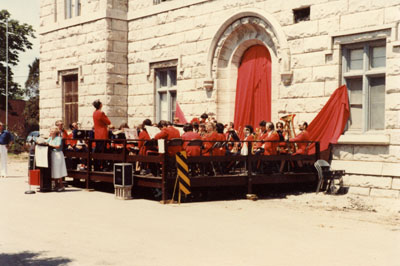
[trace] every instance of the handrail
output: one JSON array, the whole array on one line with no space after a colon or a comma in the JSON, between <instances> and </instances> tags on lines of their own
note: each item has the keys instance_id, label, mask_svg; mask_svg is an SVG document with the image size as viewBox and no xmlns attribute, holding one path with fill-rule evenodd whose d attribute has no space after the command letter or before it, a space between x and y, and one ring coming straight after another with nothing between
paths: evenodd
<instances>
[{"instance_id":1,"label":"handrail","mask_svg":"<svg viewBox=\"0 0 400 266\"><path fill-rule=\"evenodd\" d=\"M188 157L188 161L189 165L199 165L205 168L209 167L214 169L214 175L217 177L227 175L215 168L223 168L233 164L233 166L242 165L238 168L239 173L234 169L230 176L234 176L243 178L243 173L245 173L247 189L251 195L253 185L256 179L269 176L264 173L257 173L260 164L267 163L280 164L286 162L292 162L305 160L313 163L320 158L320 146L318 141L297 141L305 143L315 143L315 154L294 155L288 154L266 155L262 154L258 155L254 155L251 151L253 142L262 142L260 141L237 141L235 142L248 143L249 151L247 155L203 156L198 156ZM96 176L100 174L92 169L94 160L106 160L118 162L131 163L139 162L140 163L156 165L161 168L160 187L162 190L162 199L167 200L167 188L171 186L174 172L175 157L168 155L169 141L164 139L165 153L152 156L148 156L130 153L127 147L133 141L145 141L141 140L124 139L118 140L123 144L123 148L119 150L116 157L115 150L96 153L92 149L93 144L97 142L111 143L111 139L83 139L88 145L88 149L86 152L72 151L67 150L65 143L67 139L63 139L63 148L67 159L80 157L87 159L86 180L86 187L89 188L90 181L96 179ZM112 173L107 172L101 174L101 179L97 180L104 180L105 176L109 176L109 182L112 182ZM198 178L204 176L205 172L203 170L199 176L191 176L191 178ZM203 142L224 142L226 141L200 140ZM70 168L69 171L71 175L77 172ZM143 175L135 174L136 177L140 179ZM283 174L280 171L274 174ZM283 142L281 141L268 141L271 142ZM81 178L82 175L75 174ZM309 174L315 174L313 171Z\"/></svg>"}]
</instances>

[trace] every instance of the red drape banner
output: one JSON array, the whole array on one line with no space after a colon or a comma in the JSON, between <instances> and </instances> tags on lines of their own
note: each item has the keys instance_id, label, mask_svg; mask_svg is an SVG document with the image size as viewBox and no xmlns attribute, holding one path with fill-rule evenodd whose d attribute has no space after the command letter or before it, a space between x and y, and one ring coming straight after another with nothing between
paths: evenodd
<instances>
[{"instance_id":1,"label":"red drape banner","mask_svg":"<svg viewBox=\"0 0 400 266\"><path fill-rule=\"evenodd\" d=\"M179 122L180 124L184 124L188 123L185 117L183 112L180 107L177 101L176 100L176 104L175 117L179 118Z\"/></svg>"},{"instance_id":2,"label":"red drape banner","mask_svg":"<svg viewBox=\"0 0 400 266\"><path fill-rule=\"evenodd\" d=\"M267 47L260 45L256 45L249 48L244 54L238 71L238 75L236 91L235 105L234 124L236 129L242 128L248 124L256 128L261 120L270 121L271 117L271 57Z\"/></svg>"},{"instance_id":3,"label":"red drape banner","mask_svg":"<svg viewBox=\"0 0 400 266\"><path fill-rule=\"evenodd\" d=\"M348 96L347 87L344 85L335 90L328 101L318 114L309 125L308 129L310 140L316 141L320 141L320 150L322 151L327 149L330 143L335 144L338 140L340 136L343 132L349 117L350 113ZM315 148L313 144L310 148L308 153L311 154L315 153Z\"/></svg>"}]
</instances>

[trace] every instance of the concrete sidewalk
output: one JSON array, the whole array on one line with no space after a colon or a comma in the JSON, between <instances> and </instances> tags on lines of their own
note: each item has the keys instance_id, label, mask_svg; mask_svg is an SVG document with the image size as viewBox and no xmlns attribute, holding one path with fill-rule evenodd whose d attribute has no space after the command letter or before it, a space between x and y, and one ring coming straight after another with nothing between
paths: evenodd
<instances>
[{"instance_id":1,"label":"concrete sidewalk","mask_svg":"<svg viewBox=\"0 0 400 266\"><path fill-rule=\"evenodd\" d=\"M90 192L69 186L65 192L37 193L33 195L23 194L27 187L27 162L10 162L10 178L0 179L0 265L51 265L136 265L140 266L171 265L223 265L309 265L357 265L370 266L375 265L398 266L398 251L400 247L400 217L397 213L345 210L337 204L343 198L332 196L309 194L279 199L252 201L242 200L210 202L175 205L162 205L158 202L139 199L127 201L115 200L113 194L95 191ZM397 200L388 204L397 204Z\"/></svg>"}]
</instances>

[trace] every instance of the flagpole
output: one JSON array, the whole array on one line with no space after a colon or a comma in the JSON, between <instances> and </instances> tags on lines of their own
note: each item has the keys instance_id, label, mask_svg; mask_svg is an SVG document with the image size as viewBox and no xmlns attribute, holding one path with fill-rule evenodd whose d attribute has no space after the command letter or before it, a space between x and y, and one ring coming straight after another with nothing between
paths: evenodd
<instances>
[{"instance_id":1,"label":"flagpole","mask_svg":"<svg viewBox=\"0 0 400 266\"><path fill-rule=\"evenodd\" d=\"M8 129L8 18L6 18L6 114L5 125L5 129Z\"/></svg>"}]
</instances>

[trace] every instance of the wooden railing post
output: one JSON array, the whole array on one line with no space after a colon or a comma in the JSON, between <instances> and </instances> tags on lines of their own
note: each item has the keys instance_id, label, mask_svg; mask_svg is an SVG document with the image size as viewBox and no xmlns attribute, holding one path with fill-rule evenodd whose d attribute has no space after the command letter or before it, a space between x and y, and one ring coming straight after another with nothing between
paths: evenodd
<instances>
[{"instance_id":1,"label":"wooden railing post","mask_svg":"<svg viewBox=\"0 0 400 266\"><path fill-rule=\"evenodd\" d=\"M247 161L246 159L247 165L247 180L247 194L252 194L252 157L251 159L252 155L253 142L247 142L248 150ZM244 146L244 143L243 144Z\"/></svg>"},{"instance_id":2,"label":"wooden railing post","mask_svg":"<svg viewBox=\"0 0 400 266\"><path fill-rule=\"evenodd\" d=\"M320 143L318 140L315 144L315 149L316 161L320 159Z\"/></svg>"},{"instance_id":3,"label":"wooden railing post","mask_svg":"<svg viewBox=\"0 0 400 266\"><path fill-rule=\"evenodd\" d=\"M168 160L168 144L167 140L164 140L164 145L165 149L164 154L162 166L162 203L164 203L164 205L167 201L166 189L167 183L168 170L167 166Z\"/></svg>"},{"instance_id":4,"label":"wooden railing post","mask_svg":"<svg viewBox=\"0 0 400 266\"><path fill-rule=\"evenodd\" d=\"M86 189L89 189L89 182L91 174L92 168L92 139L89 139L88 149L87 164L87 170L86 185Z\"/></svg>"},{"instance_id":5,"label":"wooden railing post","mask_svg":"<svg viewBox=\"0 0 400 266\"><path fill-rule=\"evenodd\" d=\"M126 153L127 145L127 141L125 138L123 148L123 162L126 163L127 158Z\"/></svg>"}]
</instances>

